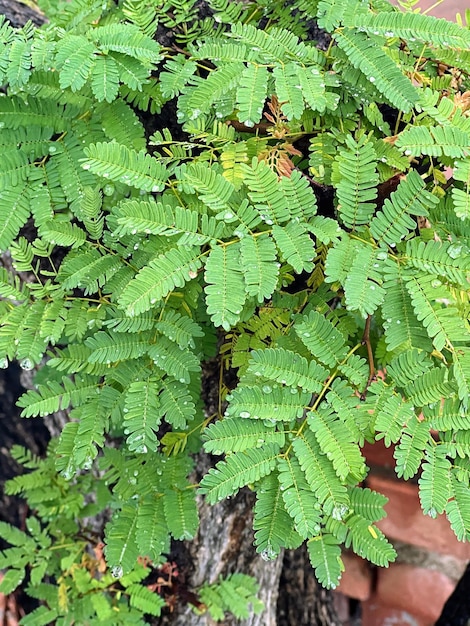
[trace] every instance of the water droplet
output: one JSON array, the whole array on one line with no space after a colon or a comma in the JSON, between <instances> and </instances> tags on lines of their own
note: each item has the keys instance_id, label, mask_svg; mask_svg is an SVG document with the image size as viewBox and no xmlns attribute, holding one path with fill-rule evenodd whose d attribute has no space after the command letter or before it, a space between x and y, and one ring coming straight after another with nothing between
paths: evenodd
<instances>
[{"instance_id":1,"label":"water droplet","mask_svg":"<svg viewBox=\"0 0 470 626\"><path fill-rule=\"evenodd\" d=\"M239 412L241 413L239 414L241 418L250 418L251 416L251 414L250 413L246 411L241 411L243 412Z\"/></svg>"},{"instance_id":2,"label":"water droplet","mask_svg":"<svg viewBox=\"0 0 470 626\"><path fill-rule=\"evenodd\" d=\"M447 253L450 257L454 259L458 258L461 254L463 246L460 244L451 244L448 249Z\"/></svg>"},{"instance_id":3,"label":"water droplet","mask_svg":"<svg viewBox=\"0 0 470 626\"><path fill-rule=\"evenodd\" d=\"M372 83L376 81L374 80L376 80L374 76L370 76L369 79L369 81Z\"/></svg>"},{"instance_id":4,"label":"water droplet","mask_svg":"<svg viewBox=\"0 0 470 626\"><path fill-rule=\"evenodd\" d=\"M115 578L121 578L123 575L123 568L120 566L113 566L111 570L111 575Z\"/></svg>"},{"instance_id":5,"label":"water droplet","mask_svg":"<svg viewBox=\"0 0 470 626\"><path fill-rule=\"evenodd\" d=\"M264 385L262 388L263 392L267 394L268 394L272 392L272 387L268 385Z\"/></svg>"},{"instance_id":6,"label":"water droplet","mask_svg":"<svg viewBox=\"0 0 470 626\"><path fill-rule=\"evenodd\" d=\"M4 357L0 359L0 369L4 369L8 368L9 363L7 358L5 357Z\"/></svg>"},{"instance_id":7,"label":"water droplet","mask_svg":"<svg viewBox=\"0 0 470 626\"><path fill-rule=\"evenodd\" d=\"M277 556L277 554L271 546L269 546L261 552L260 555L263 560L267 561L275 559Z\"/></svg>"},{"instance_id":8,"label":"water droplet","mask_svg":"<svg viewBox=\"0 0 470 626\"><path fill-rule=\"evenodd\" d=\"M21 370L22 369L28 371L33 369L34 365L32 361L28 358L24 358L20 363Z\"/></svg>"},{"instance_id":9,"label":"water droplet","mask_svg":"<svg viewBox=\"0 0 470 626\"><path fill-rule=\"evenodd\" d=\"M53 154L57 151L57 147L54 145L50 145L52 146L49 146L48 150L49 154Z\"/></svg>"}]
</instances>

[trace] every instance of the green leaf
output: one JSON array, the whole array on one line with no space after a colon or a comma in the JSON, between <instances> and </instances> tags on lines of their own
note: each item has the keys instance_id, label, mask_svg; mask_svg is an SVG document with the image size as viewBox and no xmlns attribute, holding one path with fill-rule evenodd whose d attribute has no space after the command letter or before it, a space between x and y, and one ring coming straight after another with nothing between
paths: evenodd
<instances>
[{"instance_id":1,"label":"green leaf","mask_svg":"<svg viewBox=\"0 0 470 626\"><path fill-rule=\"evenodd\" d=\"M82 160L82 167L106 179L123 183L129 186L149 192L157 192L163 190L167 174L162 163L142 150L137 151L115 142L106 143L91 143L85 147L84 152L88 158Z\"/></svg>"},{"instance_id":2,"label":"green leaf","mask_svg":"<svg viewBox=\"0 0 470 626\"><path fill-rule=\"evenodd\" d=\"M206 495L208 502L212 504L236 493L241 487L259 480L272 472L276 464L279 447L274 444L269 444L261 449L251 449L236 453L227 457L226 461L220 461L205 475L200 483L199 493Z\"/></svg>"},{"instance_id":3,"label":"green leaf","mask_svg":"<svg viewBox=\"0 0 470 626\"><path fill-rule=\"evenodd\" d=\"M328 534L322 534L308 541L307 545L310 561L315 571L316 576L320 583L327 588L333 589L338 585L341 575L344 570L344 565L341 559L341 548L336 538Z\"/></svg>"},{"instance_id":4,"label":"green leaf","mask_svg":"<svg viewBox=\"0 0 470 626\"><path fill-rule=\"evenodd\" d=\"M268 71L266 67L261 66L254 64L248 64L242 72L240 86L239 84L237 91L238 117L239 121L249 127L255 126L261 119L264 105L267 93L268 79Z\"/></svg>"},{"instance_id":5,"label":"green leaf","mask_svg":"<svg viewBox=\"0 0 470 626\"><path fill-rule=\"evenodd\" d=\"M302 223L291 221L284 226L273 225L272 229L272 233L277 246L284 260L293 268L296 273L309 272L313 269L313 265L312 261L315 256L313 241L306 231L306 227Z\"/></svg>"},{"instance_id":6,"label":"green leaf","mask_svg":"<svg viewBox=\"0 0 470 626\"><path fill-rule=\"evenodd\" d=\"M329 367L333 367L341 362L347 355L344 336L321 314L316 311L311 311L308 316L299 316L294 327L297 335L313 355L321 362Z\"/></svg>"},{"instance_id":7,"label":"green leaf","mask_svg":"<svg viewBox=\"0 0 470 626\"><path fill-rule=\"evenodd\" d=\"M334 38L339 47L344 51L352 65L361 71L364 75L393 106L405 112L409 112L418 99L417 91L413 86L409 79L405 77L398 67L382 49L375 40L370 38L364 33L352 28L334 32Z\"/></svg>"},{"instance_id":8,"label":"green leaf","mask_svg":"<svg viewBox=\"0 0 470 626\"><path fill-rule=\"evenodd\" d=\"M246 298L245 286L241 269L239 265L240 251L240 243L227 246L217 246L212 249L207 260L205 268L205 279L207 284L205 288L206 295L207 311L214 325L221 326L227 331L239 320Z\"/></svg>"},{"instance_id":9,"label":"green leaf","mask_svg":"<svg viewBox=\"0 0 470 626\"><path fill-rule=\"evenodd\" d=\"M266 234L262 234L258 237L244 236L240 243L240 250L246 290L248 295L256 298L259 303L271 297L277 285L280 264L277 262L276 253L276 248L271 238Z\"/></svg>"},{"instance_id":10,"label":"green leaf","mask_svg":"<svg viewBox=\"0 0 470 626\"><path fill-rule=\"evenodd\" d=\"M248 371L258 376L292 387L296 386L313 393L319 393L323 386L324 382L328 376L328 371L320 365L314 361L309 362L302 356L292 351L281 348L268 348L263 350L255 350L251 352Z\"/></svg>"},{"instance_id":11,"label":"green leaf","mask_svg":"<svg viewBox=\"0 0 470 626\"><path fill-rule=\"evenodd\" d=\"M280 458L278 461L278 479L281 487L283 500L287 511L294 521L294 525L295 529L301 537L305 539L317 535L320 530L320 523L321 515L319 503L315 498L307 482L297 459L293 458Z\"/></svg>"},{"instance_id":12,"label":"green leaf","mask_svg":"<svg viewBox=\"0 0 470 626\"><path fill-rule=\"evenodd\" d=\"M123 290L119 299L119 305L131 316L138 315L150 309L177 287L182 287L195 276L202 263L200 256L199 248L191 247L187 248L173 248L157 257L142 269Z\"/></svg>"}]
</instances>

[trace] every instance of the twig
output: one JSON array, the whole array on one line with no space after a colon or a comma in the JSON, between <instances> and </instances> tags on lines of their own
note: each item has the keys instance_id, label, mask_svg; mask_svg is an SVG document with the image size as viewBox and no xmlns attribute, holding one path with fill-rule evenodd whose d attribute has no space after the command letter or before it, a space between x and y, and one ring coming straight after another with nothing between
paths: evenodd
<instances>
[{"instance_id":1,"label":"twig","mask_svg":"<svg viewBox=\"0 0 470 626\"><path fill-rule=\"evenodd\" d=\"M371 315L368 315L366 321L363 335L361 343L366 346L368 358L369 366L369 377L365 388L360 396L360 401L365 401L366 397L367 391L372 382L376 379L376 374L375 369L374 360L370 338L370 333Z\"/></svg>"}]
</instances>

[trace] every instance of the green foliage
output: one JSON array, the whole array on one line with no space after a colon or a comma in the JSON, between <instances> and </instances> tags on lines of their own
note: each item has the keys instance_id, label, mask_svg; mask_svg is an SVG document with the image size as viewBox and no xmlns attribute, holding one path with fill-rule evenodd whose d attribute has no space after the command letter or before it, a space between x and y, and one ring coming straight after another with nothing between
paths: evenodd
<instances>
[{"instance_id":1,"label":"green foliage","mask_svg":"<svg viewBox=\"0 0 470 626\"><path fill-rule=\"evenodd\" d=\"M468 404L470 395L469 305L470 267L470 161L468 28L380 3L380 12L357 0L283 3L209 1L211 16L200 20L197 3L77 0L57 3L42 1L51 23L41 28L0 26L0 148L0 250L12 263L0 270L0 365L17 359L24 370L35 369L35 384L17 401L24 418L64 413L68 422L42 461L19 449L12 453L30 472L10 480L6 492L27 497L31 511L24 531L1 525L7 547L0 555L0 568L7 570L0 591L10 593L29 576L28 593L43 604L22 620L22 624L144 623L144 614L159 616L166 600L147 586L146 577L156 569L160 578L171 572L171 542L195 538L199 526L198 493L211 505L247 487L256 493L253 520L255 549L267 560L305 542L319 582L333 589L341 579L343 546L379 566L387 566L397 555L374 523L383 517L386 498L363 486L368 470L361 448L378 440L394 448L397 476L417 479L424 515L446 515L459 541L470 537ZM240 620L261 609L254 580L240 572L194 590L195 608L220 621L229 610ZM192 457L206 453L221 456L196 485ZM312 19L332 35L328 50L320 50L308 36ZM219 395L215 415L204 415L200 378ZM87 519L106 514L103 537L88 533ZM168 129L156 113L169 101L177 116ZM153 36L171 28L177 46L161 46ZM207 380L210 357L217 357L221 377Z\"/></svg>"}]
</instances>

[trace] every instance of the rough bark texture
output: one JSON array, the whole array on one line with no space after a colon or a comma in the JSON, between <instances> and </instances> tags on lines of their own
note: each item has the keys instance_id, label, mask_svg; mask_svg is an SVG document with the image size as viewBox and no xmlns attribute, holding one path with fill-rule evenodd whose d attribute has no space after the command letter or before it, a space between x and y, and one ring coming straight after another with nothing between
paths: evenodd
<instances>
[{"instance_id":1,"label":"rough bark texture","mask_svg":"<svg viewBox=\"0 0 470 626\"><path fill-rule=\"evenodd\" d=\"M0 15L4 15L10 22L13 27L22 27L26 22L30 21L37 26L44 24L47 21L44 15L41 14L38 9L34 9L20 2L17 2L13 0L0 0Z\"/></svg>"}]
</instances>

